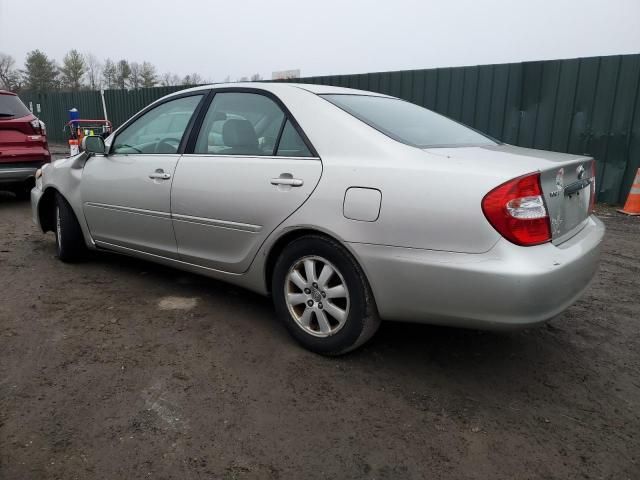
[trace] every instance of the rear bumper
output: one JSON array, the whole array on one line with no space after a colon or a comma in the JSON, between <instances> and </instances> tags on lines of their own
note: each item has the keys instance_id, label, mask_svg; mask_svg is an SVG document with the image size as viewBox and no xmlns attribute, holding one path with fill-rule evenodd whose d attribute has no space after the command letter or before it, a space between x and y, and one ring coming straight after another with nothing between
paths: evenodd
<instances>
[{"instance_id":1,"label":"rear bumper","mask_svg":"<svg viewBox=\"0 0 640 480\"><path fill-rule=\"evenodd\" d=\"M586 289L597 270L605 228L601 221L592 216L582 230L571 239L556 247L550 243L533 247L520 247L501 239L489 252L481 254L467 254L360 244L349 244L367 273L381 317L387 319L475 328L498 329L528 326L549 320L573 304Z\"/></svg>"},{"instance_id":2,"label":"rear bumper","mask_svg":"<svg viewBox=\"0 0 640 480\"><path fill-rule=\"evenodd\" d=\"M29 179L34 177L36 172L37 168L4 168L0 167L0 183L18 183L23 182Z\"/></svg>"},{"instance_id":3,"label":"rear bumper","mask_svg":"<svg viewBox=\"0 0 640 480\"><path fill-rule=\"evenodd\" d=\"M42 160L23 162L0 163L0 184L5 183L20 183L35 177L35 171L50 160L47 158Z\"/></svg>"}]
</instances>

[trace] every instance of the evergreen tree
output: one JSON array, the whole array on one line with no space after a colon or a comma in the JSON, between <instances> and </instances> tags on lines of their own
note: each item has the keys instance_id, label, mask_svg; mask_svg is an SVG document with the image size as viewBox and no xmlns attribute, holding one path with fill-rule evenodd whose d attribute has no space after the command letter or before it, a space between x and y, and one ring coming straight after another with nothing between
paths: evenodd
<instances>
[{"instance_id":1,"label":"evergreen tree","mask_svg":"<svg viewBox=\"0 0 640 480\"><path fill-rule=\"evenodd\" d=\"M73 49L64 56L62 67L60 69L62 85L66 88L73 90L79 90L82 85L82 80L87 70L85 61L82 55L77 50Z\"/></svg>"},{"instance_id":2,"label":"evergreen tree","mask_svg":"<svg viewBox=\"0 0 640 480\"><path fill-rule=\"evenodd\" d=\"M116 86L121 89L126 89L128 85L130 79L131 73L131 69L129 63L124 58L117 63L116 68Z\"/></svg>"},{"instance_id":3,"label":"evergreen tree","mask_svg":"<svg viewBox=\"0 0 640 480\"><path fill-rule=\"evenodd\" d=\"M144 88L154 87L157 83L158 79L157 80L156 70L154 66L150 63L145 61L142 65L140 72L141 83Z\"/></svg>"},{"instance_id":4,"label":"evergreen tree","mask_svg":"<svg viewBox=\"0 0 640 480\"><path fill-rule=\"evenodd\" d=\"M113 61L108 58L104 62L103 72L104 86L108 89L113 89L116 85L116 78L117 72L116 67Z\"/></svg>"},{"instance_id":5,"label":"evergreen tree","mask_svg":"<svg viewBox=\"0 0 640 480\"><path fill-rule=\"evenodd\" d=\"M28 89L40 92L55 89L58 85L58 69L54 60L48 58L47 55L39 50L33 50L27 54L25 64L24 77L26 85Z\"/></svg>"}]
</instances>

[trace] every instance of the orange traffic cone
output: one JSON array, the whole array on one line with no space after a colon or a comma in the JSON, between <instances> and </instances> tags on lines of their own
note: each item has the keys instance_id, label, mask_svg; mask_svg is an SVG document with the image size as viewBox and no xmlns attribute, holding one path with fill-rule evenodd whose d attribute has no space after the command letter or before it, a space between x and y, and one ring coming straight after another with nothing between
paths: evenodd
<instances>
[{"instance_id":1,"label":"orange traffic cone","mask_svg":"<svg viewBox=\"0 0 640 480\"><path fill-rule=\"evenodd\" d=\"M633 183L626 202L623 209L619 209L618 211L625 214L630 215L640 215L640 168L639 168Z\"/></svg>"}]
</instances>

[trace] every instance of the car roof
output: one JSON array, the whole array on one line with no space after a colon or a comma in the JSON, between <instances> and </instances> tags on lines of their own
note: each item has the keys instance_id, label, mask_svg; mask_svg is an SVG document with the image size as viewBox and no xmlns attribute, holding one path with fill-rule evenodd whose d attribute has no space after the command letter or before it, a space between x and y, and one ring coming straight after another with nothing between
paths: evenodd
<instances>
[{"instance_id":1,"label":"car roof","mask_svg":"<svg viewBox=\"0 0 640 480\"><path fill-rule=\"evenodd\" d=\"M225 88L247 88L263 90L275 93L290 89L301 89L316 94L346 94L375 96L393 98L387 95L375 92L334 86L302 83L274 82L238 82L234 83L226 83L212 84L200 86L178 91L171 94L169 96L177 95L185 92Z\"/></svg>"}]
</instances>

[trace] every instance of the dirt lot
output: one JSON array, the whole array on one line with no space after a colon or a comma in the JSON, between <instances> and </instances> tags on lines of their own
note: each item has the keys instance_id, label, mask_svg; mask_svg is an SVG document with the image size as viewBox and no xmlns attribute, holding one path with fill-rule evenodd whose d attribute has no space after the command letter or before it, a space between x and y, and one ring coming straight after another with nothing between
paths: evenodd
<instances>
[{"instance_id":1,"label":"dirt lot","mask_svg":"<svg viewBox=\"0 0 640 480\"><path fill-rule=\"evenodd\" d=\"M30 206L0 193L0 479L132 479L357 478L380 479L446 478L465 479L588 478L639 479L640 471L640 218L626 218L607 208L600 211L609 229L601 271L585 298L547 326L517 333L499 334L400 324L384 324L375 339L363 349L340 359L321 358L296 346L276 320L269 301L234 287L140 261L104 254L78 265L66 265L55 259L53 234L41 235L30 222Z\"/></svg>"}]
</instances>

